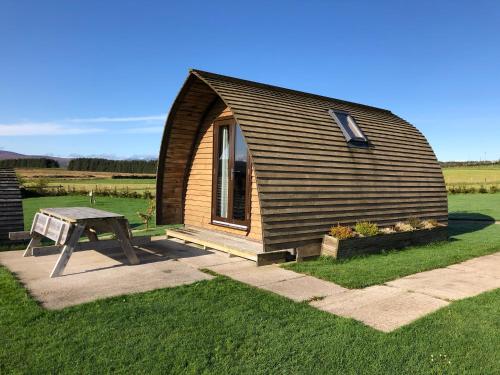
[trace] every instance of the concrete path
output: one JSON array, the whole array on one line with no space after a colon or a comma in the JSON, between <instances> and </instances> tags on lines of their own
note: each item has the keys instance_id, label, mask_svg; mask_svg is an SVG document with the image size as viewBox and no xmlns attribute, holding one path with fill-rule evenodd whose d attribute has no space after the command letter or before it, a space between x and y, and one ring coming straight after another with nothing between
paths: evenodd
<instances>
[{"instance_id":1,"label":"concrete path","mask_svg":"<svg viewBox=\"0 0 500 375\"><path fill-rule=\"evenodd\" d=\"M473 296L500 287L500 252L495 254L481 257L448 267L415 274L380 285L373 286L363 289L346 289L337 284L283 269L277 266L256 267L254 262L243 260L232 263L208 266L210 270L256 287L273 292L296 301L306 301L312 306L330 313L358 320L376 329L386 332L396 329L447 305L452 301Z\"/></svg>"}]
</instances>

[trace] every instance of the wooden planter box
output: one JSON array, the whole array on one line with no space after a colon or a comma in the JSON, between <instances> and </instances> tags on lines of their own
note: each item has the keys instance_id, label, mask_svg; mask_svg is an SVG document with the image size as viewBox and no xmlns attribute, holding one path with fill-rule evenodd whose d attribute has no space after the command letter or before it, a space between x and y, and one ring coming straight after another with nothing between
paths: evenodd
<instances>
[{"instance_id":1,"label":"wooden planter box","mask_svg":"<svg viewBox=\"0 0 500 375\"><path fill-rule=\"evenodd\" d=\"M399 249L415 245L422 245L434 242L447 240L448 236L448 226L441 226L430 229L422 229L406 232L399 232L388 234L384 234L368 237L356 237L347 239L339 240L329 235L325 235L322 242L321 255L331 256L335 258L346 258L358 255L379 253L384 250Z\"/></svg>"}]
</instances>

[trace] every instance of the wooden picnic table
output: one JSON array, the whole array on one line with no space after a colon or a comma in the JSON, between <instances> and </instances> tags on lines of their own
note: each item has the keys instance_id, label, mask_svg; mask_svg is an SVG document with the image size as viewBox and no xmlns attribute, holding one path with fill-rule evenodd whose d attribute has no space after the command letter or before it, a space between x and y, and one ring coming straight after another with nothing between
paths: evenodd
<instances>
[{"instance_id":1,"label":"wooden picnic table","mask_svg":"<svg viewBox=\"0 0 500 375\"><path fill-rule=\"evenodd\" d=\"M98 240L97 234L109 232L114 233L130 264L138 264L139 260L132 246L132 237L128 221L123 215L87 207L69 207L65 208L46 208L42 209L35 215L30 232L30 241L24 253L24 256L32 256L34 248L40 245L42 237L45 237L55 241L55 245L62 249L59 257L49 277L56 277L62 274L81 236L84 234L89 238L90 243L94 243L105 242Z\"/></svg>"}]
</instances>

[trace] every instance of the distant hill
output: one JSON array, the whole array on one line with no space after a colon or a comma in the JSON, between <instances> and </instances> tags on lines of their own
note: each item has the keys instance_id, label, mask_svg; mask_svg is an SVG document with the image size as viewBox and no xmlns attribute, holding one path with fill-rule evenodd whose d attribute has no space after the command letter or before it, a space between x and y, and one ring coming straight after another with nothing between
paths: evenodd
<instances>
[{"instance_id":1,"label":"distant hill","mask_svg":"<svg viewBox=\"0 0 500 375\"><path fill-rule=\"evenodd\" d=\"M43 158L47 158L52 159L57 161L61 167L66 168L69 163L71 159L72 158L67 158L57 157L45 155L30 155L22 154L10 151L2 150L0 150L0 160L12 159Z\"/></svg>"}]
</instances>

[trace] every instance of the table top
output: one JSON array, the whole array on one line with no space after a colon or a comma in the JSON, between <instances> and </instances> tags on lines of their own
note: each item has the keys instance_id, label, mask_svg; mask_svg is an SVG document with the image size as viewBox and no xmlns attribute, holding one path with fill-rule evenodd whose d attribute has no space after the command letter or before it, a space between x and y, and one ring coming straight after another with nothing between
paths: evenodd
<instances>
[{"instance_id":1,"label":"table top","mask_svg":"<svg viewBox=\"0 0 500 375\"><path fill-rule=\"evenodd\" d=\"M123 218L123 215L96 209L87 207L67 207L63 208L46 208L40 209L40 212L45 214L51 216L67 221L72 222L76 222L95 219Z\"/></svg>"}]
</instances>

